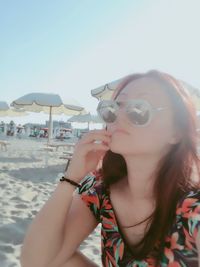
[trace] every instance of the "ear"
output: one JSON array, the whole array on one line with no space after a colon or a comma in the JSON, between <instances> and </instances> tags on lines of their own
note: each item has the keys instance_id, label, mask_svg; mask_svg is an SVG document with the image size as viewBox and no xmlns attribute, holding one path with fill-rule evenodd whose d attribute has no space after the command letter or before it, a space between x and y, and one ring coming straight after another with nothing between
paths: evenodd
<instances>
[{"instance_id":1,"label":"ear","mask_svg":"<svg viewBox=\"0 0 200 267\"><path fill-rule=\"evenodd\" d=\"M176 138L172 138L169 143L169 144L174 145L178 143L177 139Z\"/></svg>"},{"instance_id":2,"label":"ear","mask_svg":"<svg viewBox=\"0 0 200 267\"><path fill-rule=\"evenodd\" d=\"M181 134L177 133L175 134L174 135L169 142L169 144L170 144L174 145L179 143L181 140Z\"/></svg>"}]
</instances>

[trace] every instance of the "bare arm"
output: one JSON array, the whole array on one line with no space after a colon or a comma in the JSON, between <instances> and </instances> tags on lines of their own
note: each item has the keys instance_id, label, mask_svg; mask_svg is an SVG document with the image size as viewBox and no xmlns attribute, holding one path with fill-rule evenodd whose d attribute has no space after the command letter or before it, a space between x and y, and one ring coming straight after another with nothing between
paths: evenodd
<instances>
[{"instance_id":1,"label":"bare arm","mask_svg":"<svg viewBox=\"0 0 200 267\"><path fill-rule=\"evenodd\" d=\"M58 267L63 266L64 263L78 261L83 261L83 259L89 261L85 256L80 258L81 253L77 251L80 245L96 227L98 223L96 219L90 210L82 200L81 200L79 195L75 195L68 215L66 222L65 230L63 238L63 243L58 254L57 255L48 267ZM85 265L83 265L76 265L81 267ZM75 265L70 265L73 266Z\"/></svg>"},{"instance_id":2,"label":"bare arm","mask_svg":"<svg viewBox=\"0 0 200 267\"><path fill-rule=\"evenodd\" d=\"M24 240L21 253L21 261L22 267L34 266L43 267L51 260L56 256L62 244L63 238L64 229L64 225L69 208L71 204L74 187L67 183L59 183L52 195L42 208L38 213L33 221L29 227Z\"/></svg>"},{"instance_id":3,"label":"bare arm","mask_svg":"<svg viewBox=\"0 0 200 267\"><path fill-rule=\"evenodd\" d=\"M71 266L76 267L100 267L95 263L93 262L89 259L83 254L79 251L77 251L67 262L60 266L61 267L73 267Z\"/></svg>"},{"instance_id":4,"label":"bare arm","mask_svg":"<svg viewBox=\"0 0 200 267\"><path fill-rule=\"evenodd\" d=\"M89 209L81 199L79 195L75 194L72 199L73 187L67 183L61 183L56 189L54 193L39 213L28 230L24 242L21 255L21 261L22 267L61 267L64 263L67 264L68 260L79 261L84 259L77 256L77 250L82 242L96 227L98 223ZM68 195L71 191L71 197ZM76 265L80 267L85 265ZM84 255L85 261L87 259ZM60 216L60 222L58 219Z\"/></svg>"},{"instance_id":5,"label":"bare arm","mask_svg":"<svg viewBox=\"0 0 200 267\"><path fill-rule=\"evenodd\" d=\"M20 259L22 267L60 267L72 257L78 248L80 244L94 229L98 223L94 216L89 209L77 194L73 198L74 187L68 183L61 181L50 198L39 212L30 226L25 237L23 245ZM90 132L83 138L77 144L66 176L77 182L83 177L91 171L95 169L102 156L109 148L104 142L110 142L110 137L106 130L96 130ZM95 140L101 140L103 143L95 143Z\"/></svg>"}]
</instances>

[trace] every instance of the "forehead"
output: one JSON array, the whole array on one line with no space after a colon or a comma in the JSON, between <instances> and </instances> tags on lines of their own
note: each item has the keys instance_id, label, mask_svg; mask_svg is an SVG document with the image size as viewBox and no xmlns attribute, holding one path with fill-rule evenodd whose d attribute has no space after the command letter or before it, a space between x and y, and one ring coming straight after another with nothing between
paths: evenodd
<instances>
[{"instance_id":1,"label":"forehead","mask_svg":"<svg viewBox=\"0 0 200 267\"><path fill-rule=\"evenodd\" d=\"M152 78L148 77L145 77L138 79L131 82L121 90L120 94L116 97L121 99L127 100L133 98L143 98L147 99L152 100L155 102L159 101L159 103L164 102L162 103L169 102L168 96L167 95L162 87L161 83Z\"/></svg>"}]
</instances>

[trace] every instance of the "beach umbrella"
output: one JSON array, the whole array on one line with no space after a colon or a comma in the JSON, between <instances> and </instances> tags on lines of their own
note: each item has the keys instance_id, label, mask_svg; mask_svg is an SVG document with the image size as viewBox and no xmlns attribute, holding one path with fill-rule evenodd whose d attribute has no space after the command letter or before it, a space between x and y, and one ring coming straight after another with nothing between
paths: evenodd
<instances>
[{"instance_id":1,"label":"beach umbrella","mask_svg":"<svg viewBox=\"0 0 200 267\"><path fill-rule=\"evenodd\" d=\"M49 143L52 136L52 114L56 114L75 115L82 114L86 113L85 109L77 102L74 100L70 100L66 103L64 104L61 99L59 95L55 94L45 93L31 93L23 96L15 100L11 103L11 106L16 107L23 107L25 110L33 112L40 112L42 111L49 114L49 118L48 137L48 141Z\"/></svg>"},{"instance_id":2,"label":"beach umbrella","mask_svg":"<svg viewBox=\"0 0 200 267\"><path fill-rule=\"evenodd\" d=\"M10 108L6 101L0 101L0 118L5 117L14 117L27 116L28 114L22 109ZM6 132L6 124L3 125L5 125L4 132Z\"/></svg>"},{"instance_id":3,"label":"beach umbrella","mask_svg":"<svg viewBox=\"0 0 200 267\"><path fill-rule=\"evenodd\" d=\"M14 117L27 116L28 114L22 109L20 109L10 108L6 101L0 101L0 118L5 117ZM3 125L3 131L6 135L7 130L7 126L6 124L2 122L1 125L2 127Z\"/></svg>"},{"instance_id":4,"label":"beach umbrella","mask_svg":"<svg viewBox=\"0 0 200 267\"><path fill-rule=\"evenodd\" d=\"M113 93L117 87L120 83L125 77L121 78L117 80L107 83L101 86L91 90L91 94L92 96L97 98L99 100L106 99L110 99Z\"/></svg>"},{"instance_id":5,"label":"beach umbrella","mask_svg":"<svg viewBox=\"0 0 200 267\"><path fill-rule=\"evenodd\" d=\"M103 100L104 99L106 100L111 98L114 92L124 78L128 76L126 76L124 77L119 79L105 84L97 88L91 90L91 95L99 100ZM188 92L191 96L197 110L200 110L200 91L199 89L184 81L180 80L179 81L181 84Z\"/></svg>"},{"instance_id":6,"label":"beach umbrella","mask_svg":"<svg viewBox=\"0 0 200 267\"><path fill-rule=\"evenodd\" d=\"M6 116L12 117L16 117L29 115L23 110L25 109L22 109L10 108L8 104L6 104L8 103L4 101L0 101L0 117L8 117Z\"/></svg>"},{"instance_id":7,"label":"beach umbrella","mask_svg":"<svg viewBox=\"0 0 200 267\"><path fill-rule=\"evenodd\" d=\"M102 119L97 115L93 115L89 113L85 114L83 114L75 115L68 119L68 122L73 122L84 123L88 123L88 130L89 128L89 124L92 123L103 123Z\"/></svg>"}]
</instances>

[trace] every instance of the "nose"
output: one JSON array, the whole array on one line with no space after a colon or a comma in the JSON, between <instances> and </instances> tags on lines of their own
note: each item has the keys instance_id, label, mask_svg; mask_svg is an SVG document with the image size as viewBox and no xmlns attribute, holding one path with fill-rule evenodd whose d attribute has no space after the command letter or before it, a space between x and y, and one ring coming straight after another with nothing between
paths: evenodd
<instances>
[{"instance_id":1,"label":"nose","mask_svg":"<svg viewBox=\"0 0 200 267\"><path fill-rule=\"evenodd\" d=\"M124 109L120 108L116 111L116 120L114 121L119 122L123 122L125 119L125 114Z\"/></svg>"}]
</instances>

